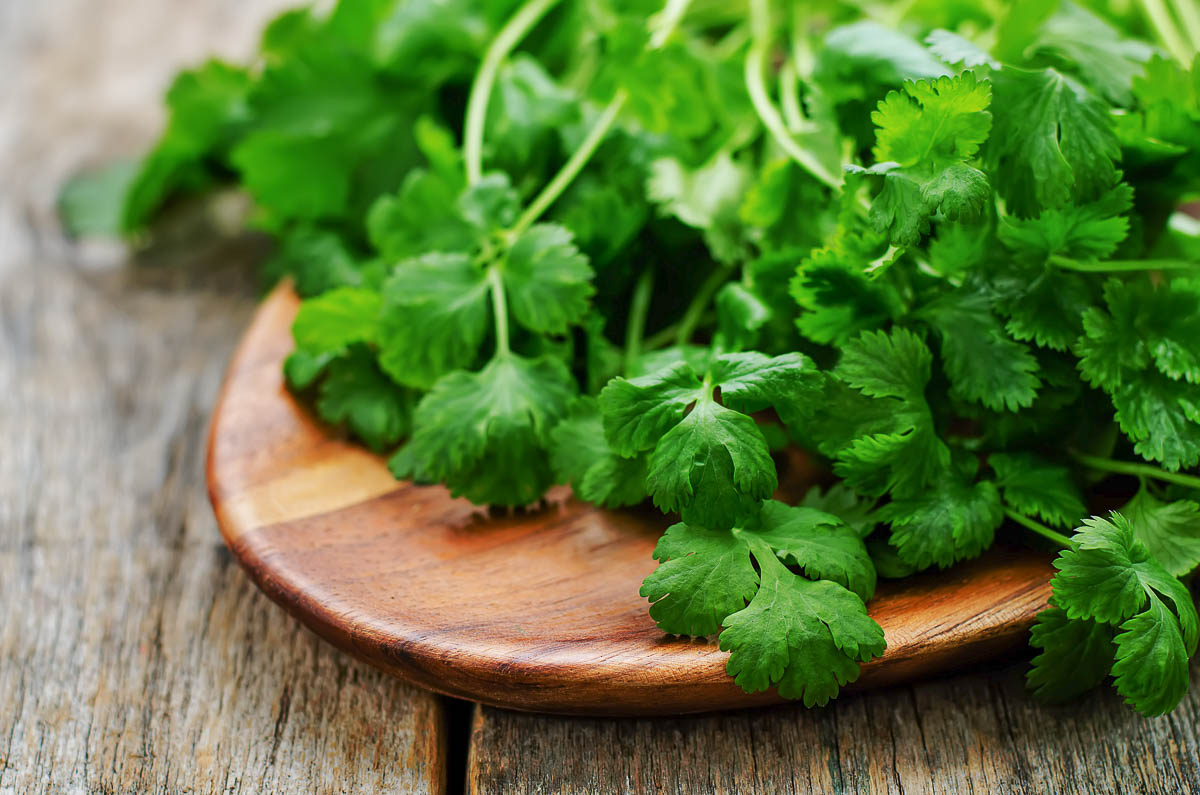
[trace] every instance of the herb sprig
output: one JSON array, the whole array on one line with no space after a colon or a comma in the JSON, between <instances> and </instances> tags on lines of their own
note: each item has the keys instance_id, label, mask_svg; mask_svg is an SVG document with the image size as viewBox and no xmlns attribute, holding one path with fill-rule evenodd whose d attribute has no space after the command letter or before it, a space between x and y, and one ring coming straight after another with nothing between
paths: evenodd
<instances>
[{"instance_id":1,"label":"herb sprig","mask_svg":"<svg viewBox=\"0 0 1200 795\"><path fill-rule=\"evenodd\" d=\"M578 497L612 508L649 501L681 520L666 529L641 592L664 632L718 636L738 685L822 705L886 647L866 608L879 577L901 577L980 555L1002 534L1060 548L1051 604L1033 629L1032 693L1054 702L1106 680L1139 712L1162 715L1183 699L1200 625L1186 582L1200 557L1200 223L1179 209L1200 194L1200 29L1188 4L1013 3L995 10L938 1L899 7L817 4L532 0L341 0L330 12L288 11L265 30L258 62L245 68L212 61L180 75L168 93L169 125L145 159L69 185L62 206L76 229L152 236L152 214L172 197L234 180L254 198L253 224L277 237L270 277L290 276L303 297L284 374L322 417L385 453L396 476L441 484L479 504L529 506L556 483L569 483ZM774 450L796 443L826 462L830 483L792 506L778 500Z\"/></svg>"}]
</instances>

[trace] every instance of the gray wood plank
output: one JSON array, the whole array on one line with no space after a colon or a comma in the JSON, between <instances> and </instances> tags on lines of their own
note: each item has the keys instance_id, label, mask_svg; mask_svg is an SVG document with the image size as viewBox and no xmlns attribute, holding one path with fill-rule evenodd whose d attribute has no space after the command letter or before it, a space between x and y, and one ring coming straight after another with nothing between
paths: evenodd
<instances>
[{"instance_id":1,"label":"gray wood plank","mask_svg":"<svg viewBox=\"0 0 1200 795\"><path fill-rule=\"evenodd\" d=\"M265 18L283 3L274 0L162 3L155 0L54 0L0 3L0 376L0 793L150 792L183 793L441 792L444 788L444 715L438 698L404 685L326 646L257 591L223 547L204 490L203 458L207 420L226 361L255 304L254 263L264 255L263 242L251 236L223 237L190 221L179 224L172 242L148 257L171 268L130 267L121 247L71 244L58 234L53 201L62 180L81 166L143 149L160 123L160 94L175 69L215 51L249 53Z\"/></svg>"},{"instance_id":2,"label":"gray wood plank","mask_svg":"<svg viewBox=\"0 0 1200 795\"><path fill-rule=\"evenodd\" d=\"M584 720L541 717L486 708L476 710L472 728L467 791L471 793L692 793L696 792L777 793L1200 793L1200 666L1193 666L1193 688L1186 702L1170 716L1149 721L1130 711L1111 693L1098 693L1067 707L1049 708L1034 704L1022 690L1023 664L1005 668L872 692L845 695L825 709L806 710L796 707L666 720Z\"/></svg>"}]
</instances>

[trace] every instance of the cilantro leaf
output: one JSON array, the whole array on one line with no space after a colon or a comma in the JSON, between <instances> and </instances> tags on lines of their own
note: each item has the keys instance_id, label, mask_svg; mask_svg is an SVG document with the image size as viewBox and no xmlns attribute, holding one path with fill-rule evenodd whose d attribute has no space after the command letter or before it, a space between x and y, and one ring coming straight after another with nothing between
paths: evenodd
<instances>
[{"instance_id":1,"label":"cilantro leaf","mask_svg":"<svg viewBox=\"0 0 1200 795\"><path fill-rule=\"evenodd\" d=\"M1053 565L1059 570L1053 579L1054 601L1073 619L1087 618L1117 624L1143 610L1149 600L1167 599L1175 606L1186 645L1194 650L1200 629L1194 605L1186 588L1157 562L1143 543L1137 540L1133 526L1125 516L1115 512L1107 519L1093 517L1085 520L1073 539L1076 548L1063 551Z\"/></svg>"},{"instance_id":2,"label":"cilantro leaf","mask_svg":"<svg viewBox=\"0 0 1200 795\"><path fill-rule=\"evenodd\" d=\"M1158 500L1144 486L1133 499L1121 509L1121 513L1127 516L1134 529L1136 539L1144 544L1156 560L1173 576L1184 576L1200 565L1200 505L1190 500L1181 500L1166 502Z\"/></svg>"},{"instance_id":3,"label":"cilantro leaf","mask_svg":"<svg viewBox=\"0 0 1200 795\"><path fill-rule=\"evenodd\" d=\"M1053 525L1076 527L1086 512L1083 499L1067 468L1049 463L1030 453L994 453L988 457L988 462L997 474L997 485L1001 490L1005 502L1018 512L1038 517Z\"/></svg>"},{"instance_id":4,"label":"cilantro leaf","mask_svg":"<svg viewBox=\"0 0 1200 795\"><path fill-rule=\"evenodd\" d=\"M944 294L920 310L919 316L927 320L940 336L943 367L955 393L964 399L979 402L989 409L1014 411L1032 404L1040 383L1036 375L1037 363L1027 348L1009 338L991 310L991 300L984 292L964 287Z\"/></svg>"},{"instance_id":5,"label":"cilantro leaf","mask_svg":"<svg viewBox=\"0 0 1200 795\"><path fill-rule=\"evenodd\" d=\"M407 174L397 193L380 196L371 206L366 223L371 242L383 256L395 261L419 256L429 251L466 252L477 243L477 230L460 214L457 203L461 188L461 178L452 181L444 175L423 169L414 169Z\"/></svg>"},{"instance_id":6,"label":"cilantro leaf","mask_svg":"<svg viewBox=\"0 0 1200 795\"><path fill-rule=\"evenodd\" d=\"M859 534L838 517L812 508L787 506L780 502L770 501L764 504L759 526L747 531L766 541L784 562L799 567L808 578L834 581L853 592L865 602L873 596L876 582L875 570Z\"/></svg>"},{"instance_id":7,"label":"cilantro leaf","mask_svg":"<svg viewBox=\"0 0 1200 795\"><path fill-rule=\"evenodd\" d=\"M879 127L874 152L878 164L866 173L884 174L883 189L872 205L871 218L878 231L888 230L893 244L908 246L916 243L929 229L930 220L936 212L951 220L978 215L991 195L986 175L966 162L974 157L991 129L991 116L987 109L992 98L989 84L978 81L972 71L959 76L905 83L905 93L891 91L870 118Z\"/></svg>"},{"instance_id":8,"label":"cilantro leaf","mask_svg":"<svg viewBox=\"0 0 1200 795\"><path fill-rule=\"evenodd\" d=\"M992 75L994 124L985 153L998 189L1012 211L1025 217L1046 208L1060 207L1074 201L1090 201L1117 181L1116 163L1120 158L1119 146L1106 105L1077 82L1053 69L1027 71L1006 66Z\"/></svg>"},{"instance_id":9,"label":"cilantro leaf","mask_svg":"<svg viewBox=\"0 0 1200 795\"><path fill-rule=\"evenodd\" d=\"M885 280L872 280L865 272L871 259L856 246L848 245L845 241L835 240L833 244L814 251L801 262L791 283L791 294L803 310L795 322L801 333L816 343L842 345L862 332L880 329L901 314L903 308L897 291Z\"/></svg>"},{"instance_id":10,"label":"cilantro leaf","mask_svg":"<svg viewBox=\"0 0 1200 795\"><path fill-rule=\"evenodd\" d=\"M686 523L677 523L668 527L656 546L653 557L661 563L643 582L640 594L651 601L650 614L660 628L669 633L696 636L714 635L729 615L743 609L758 588L759 580L749 554L749 546L741 536L728 530L711 530Z\"/></svg>"},{"instance_id":11,"label":"cilantro leaf","mask_svg":"<svg viewBox=\"0 0 1200 795\"><path fill-rule=\"evenodd\" d=\"M599 400L606 437L613 448L621 455L631 456L641 451L652 449L661 437L682 418L685 410L701 396L700 382L690 364L679 360L674 364L650 374L633 379L617 378L609 382L600 393Z\"/></svg>"},{"instance_id":12,"label":"cilantro leaf","mask_svg":"<svg viewBox=\"0 0 1200 795\"><path fill-rule=\"evenodd\" d=\"M637 504L648 496L646 485L646 460L644 456L625 458L616 454L606 443L599 411L595 398L581 397L573 403L566 418L557 424L549 434L552 442L551 463L559 481L569 483L579 498L606 507L618 507Z\"/></svg>"},{"instance_id":13,"label":"cilantro leaf","mask_svg":"<svg viewBox=\"0 0 1200 795\"><path fill-rule=\"evenodd\" d=\"M1128 234L1129 220L1121 215L1129 210L1133 201L1133 190L1126 184L1116 186L1094 202L1047 209L1035 216L1027 218L1006 216L998 232L999 240L1020 258L1033 262L1044 263L1053 255L1086 260L1102 259L1111 255Z\"/></svg>"},{"instance_id":14,"label":"cilantro leaf","mask_svg":"<svg viewBox=\"0 0 1200 795\"><path fill-rule=\"evenodd\" d=\"M894 500L879 510L880 518L891 523L892 529L890 540L902 560L920 569L935 565L945 568L960 560L975 557L992 544L994 531L1003 522L1003 511L998 491L991 481L973 481L973 466L955 474L947 473L925 494Z\"/></svg>"},{"instance_id":15,"label":"cilantro leaf","mask_svg":"<svg viewBox=\"0 0 1200 795\"><path fill-rule=\"evenodd\" d=\"M292 331L298 348L314 355L336 353L352 343L369 343L375 340L381 301L379 293L369 289L353 287L341 287L302 302L292 326Z\"/></svg>"},{"instance_id":16,"label":"cilantro leaf","mask_svg":"<svg viewBox=\"0 0 1200 795\"><path fill-rule=\"evenodd\" d=\"M757 692L776 684L782 697L800 699L808 706L825 704L840 687L857 679L859 669L855 663L882 654L885 644L882 630L868 616L861 600L843 587L828 581L813 581L794 576L781 564L764 541L751 538L748 543L760 568L760 586L748 605L725 619L719 647L731 653L726 669L746 692Z\"/></svg>"},{"instance_id":17,"label":"cilantro leaf","mask_svg":"<svg viewBox=\"0 0 1200 795\"><path fill-rule=\"evenodd\" d=\"M590 281L593 274L586 257L574 246L570 232L560 225L539 224L528 229L512 244L502 268L506 291L515 317L522 325L536 332L563 334L570 324L578 323L588 309L588 301L594 290Z\"/></svg>"},{"instance_id":18,"label":"cilantro leaf","mask_svg":"<svg viewBox=\"0 0 1200 795\"><path fill-rule=\"evenodd\" d=\"M349 430L378 452L393 445L409 432L412 424L413 394L396 385L379 370L372 355L362 347L354 347L345 355L334 359L328 364L326 376L320 385L317 409L322 419L335 424L345 423Z\"/></svg>"},{"instance_id":19,"label":"cilantro leaf","mask_svg":"<svg viewBox=\"0 0 1200 795\"><path fill-rule=\"evenodd\" d=\"M811 413L812 405L818 398L821 390L822 380L812 360L800 352L771 357L757 352L722 354L713 361L711 372L714 383L720 387L722 401L729 406L743 410L756 410L769 406L775 407L785 422L795 422Z\"/></svg>"},{"instance_id":20,"label":"cilantro leaf","mask_svg":"<svg viewBox=\"0 0 1200 795\"><path fill-rule=\"evenodd\" d=\"M1123 622L1115 639L1116 661L1112 668L1116 689L1131 706L1148 716L1165 714L1180 703L1187 690L1189 679L1188 661L1195 648L1194 638L1189 644L1180 633L1180 623L1163 602L1153 597L1144 611Z\"/></svg>"},{"instance_id":21,"label":"cilantro leaf","mask_svg":"<svg viewBox=\"0 0 1200 795\"><path fill-rule=\"evenodd\" d=\"M842 358L834 372L837 381L827 383L825 404L814 422L820 452L835 458L834 470L853 489L870 497L892 492L894 496L912 496L921 492L950 466L950 450L935 434L931 411L923 395L930 376L931 353L918 336L900 327L889 334L868 331L845 346Z\"/></svg>"},{"instance_id":22,"label":"cilantro leaf","mask_svg":"<svg viewBox=\"0 0 1200 795\"><path fill-rule=\"evenodd\" d=\"M420 388L428 388L444 373L470 365L477 357L490 315L486 274L465 254L432 253L397 264L383 287L378 334L381 366L396 382Z\"/></svg>"},{"instance_id":23,"label":"cilantro leaf","mask_svg":"<svg viewBox=\"0 0 1200 795\"><path fill-rule=\"evenodd\" d=\"M413 436L404 449L405 474L424 481L444 481L454 496L464 496L477 504L524 505L537 500L555 480L548 458L551 428L566 414L576 387L562 363L550 357L530 360L512 354L492 359L480 372L455 371L440 378L416 407Z\"/></svg>"},{"instance_id":24,"label":"cilantro leaf","mask_svg":"<svg viewBox=\"0 0 1200 795\"><path fill-rule=\"evenodd\" d=\"M750 417L722 406L711 399L702 399L695 404L691 412L662 436L650 457L647 482L656 506L665 511L679 511L685 522L723 528L731 527L771 494L777 486L776 472L764 437Z\"/></svg>"},{"instance_id":25,"label":"cilantro leaf","mask_svg":"<svg viewBox=\"0 0 1200 795\"><path fill-rule=\"evenodd\" d=\"M1061 608L1050 607L1039 614L1031 632L1030 645L1042 650L1033 660L1026 678L1027 684L1038 700L1049 703L1062 703L1075 698L1099 684L1108 676L1115 654L1113 642L1114 631L1110 625L1090 620L1071 620Z\"/></svg>"}]
</instances>

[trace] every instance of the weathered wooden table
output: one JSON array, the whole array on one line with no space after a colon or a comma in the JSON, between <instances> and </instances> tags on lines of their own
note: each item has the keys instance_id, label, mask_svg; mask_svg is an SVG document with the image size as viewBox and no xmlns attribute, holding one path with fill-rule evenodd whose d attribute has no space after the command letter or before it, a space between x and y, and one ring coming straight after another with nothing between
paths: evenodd
<instances>
[{"instance_id":1,"label":"weathered wooden table","mask_svg":"<svg viewBox=\"0 0 1200 795\"><path fill-rule=\"evenodd\" d=\"M794 708L673 720L577 720L513 714L446 700L405 686L329 648L259 593L224 550L206 499L202 467L206 422L225 363L256 302L252 263L265 252L262 240L211 233L186 216L167 224L167 238L136 267L118 247L70 244L59 232L53 201L63 179L84 167L140 151L161 124L160 95L172 71L213 51L240 58L250 52L260 24L287 0L0 0L0 793L624 792L1200 792L1200 668L1193 668L1192 695L1172 716L1147 722L1104 693L1060 710L1037 707L1022 693L1022 664L843 698L823 711Z\"/></svg>"}]
</instances>

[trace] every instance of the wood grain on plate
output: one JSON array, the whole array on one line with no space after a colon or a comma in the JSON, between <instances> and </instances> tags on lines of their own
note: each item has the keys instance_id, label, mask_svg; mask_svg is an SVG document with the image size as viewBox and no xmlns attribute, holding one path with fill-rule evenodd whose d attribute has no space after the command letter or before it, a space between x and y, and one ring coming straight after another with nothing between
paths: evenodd
<instances>
[{"instance_id":1,"label":"wood grain on plate","mask_svg":"<svg viewBox=\"0 0 1200 795\"><path fill-rule=\"evenodd\" d=\"M649 555L667 519L653 510L603 511L578 501L560 487L540 510L491 514L437 487L394 482L381 459L328 431L284 388L279 365L291 348L290 327L298 299L282 286L264 302L235 356L212 423L208 468L210 494L226 542L263 590L332 643L381 668L430 689L496 706L547 712L620 715L689 713L779 702L776 692L745 694L725 673L726 656L712 641L667 637L649 619L638 585L655 564ZM1022 551L999 551L946 572L882 585L869 610L885 631L889 647L884 657L865 666L858 686L876 685L925 675L1003 653L1024 643L1029 624L1048 599L1050 570L1046 556ZM789 467L793 485L804 476L802 460Z\"/></svg>"}]
</instances>

